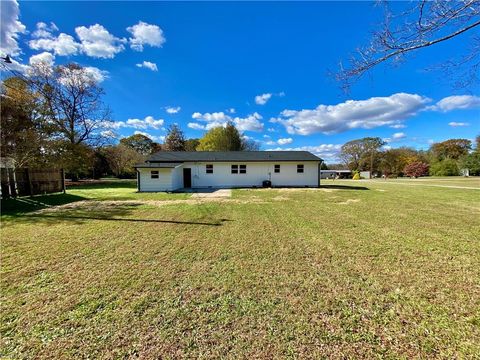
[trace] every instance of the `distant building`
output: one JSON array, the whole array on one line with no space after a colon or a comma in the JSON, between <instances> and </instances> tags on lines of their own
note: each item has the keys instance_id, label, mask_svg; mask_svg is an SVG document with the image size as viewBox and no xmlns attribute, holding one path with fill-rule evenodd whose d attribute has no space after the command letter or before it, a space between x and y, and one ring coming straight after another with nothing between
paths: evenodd
<instances>
[{"instance_id":1,"label":"distant building","mask_svg":"<svg viewBox=\"0 0 480 360\"><path fill-rule=\"evenodd\" d=\"M352 172L353 171L349 170L344 169L346 170L320 170L320 178L323 179L336 179L334 178L347 179L352 178Z\"/></svg>"}]
</instances>

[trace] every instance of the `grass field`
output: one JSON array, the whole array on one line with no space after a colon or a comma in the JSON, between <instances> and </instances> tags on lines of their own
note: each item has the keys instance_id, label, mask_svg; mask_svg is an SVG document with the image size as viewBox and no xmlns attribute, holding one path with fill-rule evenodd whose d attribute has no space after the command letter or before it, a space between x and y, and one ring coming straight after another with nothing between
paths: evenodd
<instances>
[{"instance_id":1,"label":"grass field","mask_svg":"<svg viewBox=\"0 0 480 360\"><path fill-rule=\"evenodd\" d=\"M234 190L232 199L195 200L187 194L136 194L134 184L122 183L69 189L68 194L5 202L2 206L1 325L1 358L204 358L313 358L478 358L480 345L480 190L429 186L407 186L413 183L388 183L377 181L326 181L321 189ZM457 178L450 182L471 187L470 181ZM450 181L440 179L441 184L448 185Z\"/></svg>"}]
</instances>

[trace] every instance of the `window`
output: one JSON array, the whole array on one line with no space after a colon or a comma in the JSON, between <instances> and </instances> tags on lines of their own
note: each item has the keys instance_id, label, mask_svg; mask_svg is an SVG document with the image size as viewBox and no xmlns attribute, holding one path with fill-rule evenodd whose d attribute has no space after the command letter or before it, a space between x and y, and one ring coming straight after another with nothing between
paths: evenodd
<instances>
[{"instance_id":1,"label":"window","mask_svg":"<svg viewBox=\"0 0 480 360\"><path fill-rule=\"evenodd\" d=\"M234 174L246 174L247 172L246 165L231 165L231 173Z\"/></svg>"},{"instance_id":2,"label":"window","mask_svg":"<svg viewBox=\"0 0 480 360\"><path fill-rule=\"evenodd\" d=\"M304 173L304 165L302 164L298 164L297 167L297 173Z\"/></svg>"},{"instance_id":3,"label":"window","mask_svg":"<svg viewBox=\"0 0 480 360\"><path fill-rule=\"evenodd\" d=\"M151 171L151 178L154 179L158 179L159 177L159 171Z\"/></svg>"},{"instance_id":4,"label":"window","mask_svg":"<svg viewBox=\"0 0 480 360\"><path fill-rule=\"evenodd\" d=\"M274 165L274 173L280 173L280 166L281 165L278 164Z\"/></svg>"},{"instance_id":5,"label":"window","mask_svg":"<svg viewBox=\"0 0 480 360\"><path fill-rule=\"evenodd\" d=\"M209 174L213 174L213 164L206 164L206 173Z\"/></svg>"}]
</instances>

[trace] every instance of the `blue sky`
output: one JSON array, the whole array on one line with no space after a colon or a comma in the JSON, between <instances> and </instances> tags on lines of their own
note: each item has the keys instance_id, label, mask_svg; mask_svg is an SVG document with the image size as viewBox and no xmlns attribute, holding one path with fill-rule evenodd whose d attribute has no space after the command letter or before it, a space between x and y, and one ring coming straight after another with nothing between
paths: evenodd
<instances>
[{"instance_id":1,"label":"blue sky","mask_svg":"<svg viewBox=\"0 0 480 360\"><path fill-rule=\"evenodd\" d=\"M435 59L447 59L455 55L460 46L465 46L468 36L461 37L417 53L399 67L380 66L352 87L348 95L341 92L339 85L328 74L328 70L337 70L339 61L345 61L355 48L368 43L370 33L382 18L381 9L368 2L207 2L19 2L2 2L2 54L12 54L18 68L39 60L62 64L74 61L91 68L94 76L101 80L106 93L105 102L111 107L116 125L113 130L119 138L140 131L160 141L168 124L178 123L189 137L201 137L206 130L232 119L247 137L260 141L262 149L308 149L331 161L335 160L339 146L347 141L366 136L377 136L388 140L391 147L406 146L427 149L431 142L455 137L473 139L480 131L478 87L462 92L454 91L438 72L425 72L425 68L435 64Z\"/></svg>"}]
</instances>

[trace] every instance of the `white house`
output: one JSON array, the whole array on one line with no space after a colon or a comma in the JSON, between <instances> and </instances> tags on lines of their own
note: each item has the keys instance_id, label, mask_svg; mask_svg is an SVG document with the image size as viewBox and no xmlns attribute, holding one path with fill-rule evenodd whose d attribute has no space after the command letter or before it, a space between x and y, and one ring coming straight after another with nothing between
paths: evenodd
<instances>
[{"instance_id":1,"label":"white house","mask_svg":"<svg viewBox=\"0 0 480 360\"><path fill-rule=\"evenodd\" d=\"M264 181L270 181L272 187L319 187L320 175L319 169L322 159L306 151L256 151L200 152L173 152L161 151L150 156L145 163L136 165L137 174L138 192L173 191L184 188L227 188L262 187Z\"/></svg>"}]
</instances>

